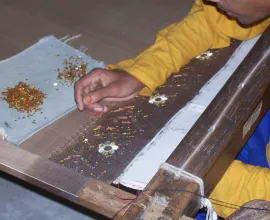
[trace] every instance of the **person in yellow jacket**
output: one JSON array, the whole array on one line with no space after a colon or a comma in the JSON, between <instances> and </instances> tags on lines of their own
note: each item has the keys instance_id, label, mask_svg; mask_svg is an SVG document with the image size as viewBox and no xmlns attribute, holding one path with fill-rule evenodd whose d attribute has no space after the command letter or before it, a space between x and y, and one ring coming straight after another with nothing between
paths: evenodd
<instances>
[{"instance_id":1,"label":"person in yellow jacket","mask_svg":"<svg viewBox=\"0 0 270 220\"><path fill-rule=\"evenodd\" d=\"M138 94L148 96L160 85L162 85L171 74L179 72L180 68L186 64L193 58L199 55L205 51L212 48L221 48L229 46L231 38L242 40L248 40L262 33L270 25L270 0L214 0L210 1L196 0L190 12L186 18L180 22L173 24L162 30L156 35L156 40L153 44L134 59L126 60L113 65L109 65L104 69L96 69L76 82L75 87L75 98L78 107L81 111L85 109L97 112L104 112L108 109L99 103L101 100L112 101L122 101L131 99L138 95ZM245 164L236 159L231 165L210 196L212 198L235 204L240 205L255 199L261 199L270 201L270 170ZM236 210L214 205L214 207L219 216L226 217ZM268 147L268 160L270 157L270 147Z\"/></svg>"}]
</instances>

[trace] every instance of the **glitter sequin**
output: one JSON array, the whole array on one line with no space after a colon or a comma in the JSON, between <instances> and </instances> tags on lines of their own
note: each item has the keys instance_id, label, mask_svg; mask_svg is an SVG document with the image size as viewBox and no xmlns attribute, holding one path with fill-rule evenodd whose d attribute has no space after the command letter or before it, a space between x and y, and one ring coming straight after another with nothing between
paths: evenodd
<instances>
[{"instance_id":1,"label":"glitter sequin","mask_svg":"<svg viewBox=\"0 0 270 220\"><path fill-rule=\"evenodd\" d=\"M41 110L39 106L43 104L44 99L47 95L45 94L38 89L23 82L19 82L15 87L7 87L2 93L2 100L6 101L9 105L9 108L13 108L17 110L19 112L25 112L27 113L40 111Z\"/></svg>"},{"instance_id":2,"label":"glitter sequin","mask_svg":"<svg viewBox=\"0 0 270 220\"><path fill-rule=\"evenodd\" d=\"M81 58L81 56L72 56L64 60L63 64L64 66L62 72L58 67L57 72L58 70L58 74L57 78L61 80L64 83L69 86L71 85L77 80L83 76L87 74L87 63L84 62Z\"/></svg>"}]
</instances>

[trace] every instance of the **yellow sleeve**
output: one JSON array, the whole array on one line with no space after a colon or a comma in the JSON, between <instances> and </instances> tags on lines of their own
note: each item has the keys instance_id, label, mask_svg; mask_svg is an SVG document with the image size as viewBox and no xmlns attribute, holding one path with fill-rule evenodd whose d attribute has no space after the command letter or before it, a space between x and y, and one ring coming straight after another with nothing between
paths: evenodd
<instances>
[{"instance_id":1,"label":"yellow sleeve","mask_svg":"<svg viewBox=\"0 0 270 220\"><path fill-rule=\"evenodd\" d=\"M242 162L235 160L228 169L211 194L210 198L233 204L239 205L240 206L250 201L257 199L265 200L270 202L270 171L269 169L243 164ZM219 206L213 203L213 206L218 215L225 218L237 210L223 206ZM217 203L213 199L212 202Z\"/></svg>"},{"instance_id":2,"label":"yellow sleeve","mask_svg":"<svg viewBox=\"0 0 270 220\"><path fill-rule=\"evenodd\" d=\"M270 19L252 27L248 28L241 27L236 21L219 12L215 6L205 4L200 0L196 0L188 16L181 22L173 24L159 32L156 37L155 43L148 48L134 59L126 60L114 65L108 65L106 69L121 69L131 74L143 83L146 87L141 91L140 95L150 95L155 90L157 86L162 85L171 74L179 71L181 67L188 63L193 58L211 48L222 48L230 45L230 37L241 40L246 40L256 36L264 31L269 24Z\"/></svg>"},{"instance_id":3,"label":"yellow sleeve","mask_svg":"<svg viewBox=\"0 0 270 220\"><path fill-rule=\"evenodd\" d=\"M193 58L202 53L213 46L216 35L206 20L203 9L200 6L200 1L196 1L194 7L189 15L181 22L173 24L161 31L157 34L155 43L148 48L134 59L123 61L115 65L111 65L107 66L107 69L121 69L131 74L141 81L146 87L141 91L140 95L150 95L159 85L163 84L170 75L179 71L181 67L189 62Z\"/></svg>"}]
</instances>

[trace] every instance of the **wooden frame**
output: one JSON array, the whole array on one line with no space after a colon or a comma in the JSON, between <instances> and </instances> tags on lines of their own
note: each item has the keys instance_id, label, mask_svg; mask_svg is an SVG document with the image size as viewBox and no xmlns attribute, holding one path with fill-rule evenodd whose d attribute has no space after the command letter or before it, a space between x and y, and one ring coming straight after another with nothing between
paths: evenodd
<instances>
[{"instance_id":1,"label":"wooden frame","mask_svg":"<svg viewBox=\"0 0 270 220\"><path fill-rule=\"evenodd\" d=\"M205 195L207 196L213 189L242 147L254 130L263 116L270 107L270 55L270 42L269 38L270 34L270 28L263 35L226 84L215 98L210 105L176 149L167 160L167 163L193 174L203 179L205 187ZM153 197L155 197L157 192L163 193L157 197L166 197L170 202L159 215L174 219L178 219L182 215L194 216L200 206L200 199L197 195L185 192L170 193L170 190L186 190L195 193L199 193L197 184L182 177L175 179L173 174L161 168L147 186L144 193L134 202L124 216L123 219L136 219L137 217L146 215L149 210L148 206L154 206ZM169 191L163 191L164 188Z\"/></svg>"},{"instance_id":2,"label":"wooden frame","mask_svg":"<svg viewBox=\"0 0 270 220\"><path fill-rule=\"evenodd\" d=\"M197 122L169 158L167 163L196 175L204 180L206 196L210 193L224 173L269 107L270 103L270 89L269 85L270 79L270 58L269 53L270 37L270 29L268 29L259 40L249 54ZM162 191L158 189L184 189L198 194L198 185L182 177L175 180L174 175L164 169L160 169L148 185L143 193L137 198L132 194L91 178L87 178L64 167L42 158L36 155L1 141L0 146L0 170L10 174L85 207L110 218L123 219L136 219L142 217L146 220L149 216L149 210L156 210L151 214L160 217L176 219L183 215L193 216L199 207L199 198L193 194L181 192ZM163 205L157 204L155 198L166 198L168 202ZM136 199L131 203L132 199Z\"/></svg>"}]
</instances>

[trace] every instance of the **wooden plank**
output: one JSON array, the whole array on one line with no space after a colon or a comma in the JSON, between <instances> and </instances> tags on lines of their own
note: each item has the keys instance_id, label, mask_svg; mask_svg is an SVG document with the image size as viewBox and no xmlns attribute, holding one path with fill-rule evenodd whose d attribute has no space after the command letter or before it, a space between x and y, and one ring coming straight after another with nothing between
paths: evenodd
<instances>
[{"instance_id":1,"label":"wooden plank","mask_svg":"<svg viewBox=\"0 0 270 220\"><path fill-rule=\"evenodd\" d=\"M248 219L257 220L269 220L270 218L269 211L270 213L270 203L269 201L259 200L253 200L243 205L244 207L248 207L247 209L243 208L240 209L227 218L227 220L244 220Z\"/></svg>"},{"instance_id":2,"label":"wooden plank","mask_svg":"<svg viewBox=\"0 0 270 220\"><path fill-rule=\"evenodd\" d=\"M188 204L193 204L197 205L200 200L196 197L194 197L190 192L198 193L198 186L196 183L192 182L176 177L169 172L162 169L160 169L151 181L135 201L131 205L127 212L119 219L126 219L124 220L133 219L146 219L154 206L166 198L168 199L168 203L166 207L162 211L159 216L166 219L179 219L181 210L188 208ZM181 188L183 190L176 191Z\"/></svg>"},{"instance_id":3,"label":"wooden plank","mask_svg":"<svg viewBox=\"0 0 270 220\"><path fill-rule=\"evenodd\" d=\"M233 75L225 85L190 131L169 158L167 163L184 170L197 176L204 180L206 195L208 195L215 186L233 160L256 127L262 117L270 106L270 47L270 27L258 41L252 50L237 69ZM151 189L156 190L161 186L165 186L169 189L168 179L171 179L173 175L164 175L164 170L160 169L147 186L145 190ZM179 215L184 215L191 216L195 214L199 207L200 198L196 204L190 202L180 208ZM143 214L146 207L142 210L133 209L140 204L137 198L125 214L122 219L127 219L128 215L135 219ZM180 177L173 181L181 186L179 190L185 189L181 183L187 182L186 178ZM176 215L171 214L172 219L177 219ZM194 199L201 197L192 194ZM196 193L195 189L190 193ZM169 192L163 194L169 196ZM147 195L153 197L152 193ZM186 197L182 197L182 202L185 198ZM256 118L251 120L252 116ZM249 129L247 133L247 126Z\"/></svg>"},{"instance_id":4,"label":"wooden plank","mask_svg":"<svg viewBox=\"0 0 270 220\"><path fill-rule=\"evenodd\" d=\"M0 170L10 174L21 179L44 189L61 196L72 201L76 201L77 193L89 182L90 178L85 177L75 172L64 167L42 158L37 155L30 153L19 148L11 145L1 140L0 145Z\"/></svg>"},{"instance_id":5,"label":"wooden plank","mask_svg":"<svg viewBox=\"0 0 270 220\"><path fill-rule=\"evenodd\" d=\"M126 192L118 189L100 181L96 180L93 179L92 181L88 183L84 189L78 194L79 198L79 204L80 204L105 216L112 218L117 214L123 214L121 211L130 204L132 200L136 198L136 196Z\"/></svg>"},{"instance_id":6,"label":"wooden plank","mask_svg":"<svg viewBox=\"0 0 270 220\"><path fill-rule=\"evenodd\" d=\"M186 187L184 189L186 192L176 191L172 197L172 198L165 210L164 210L162 214L163 216L167 216L170 219L179 219L180 216L182 216L181 212L192 203L193 198L194 200L194 195L190 193L185 193L188 192L197 192L199 187L198 184L195 183L195 184L191 182L192 183L188 183Z\"/></svg>"},{"instance_id":7,"label":"wooden plank","mask_svg":"<svg viewBox=\"0 0 270 220\"><path fill-rule=\"evenodd\" d=\"M117 214L121 214L121 210L127 206L131 201L124 198L131 199L135 199L134 195L121 190L117 188L96 180L88 178L76 172L48 160L44 159L39 156L13 146L3 141L0 141L0 170L46 190L83 206L91 210L110 218Z\"/></svg>"}]
</instances>

